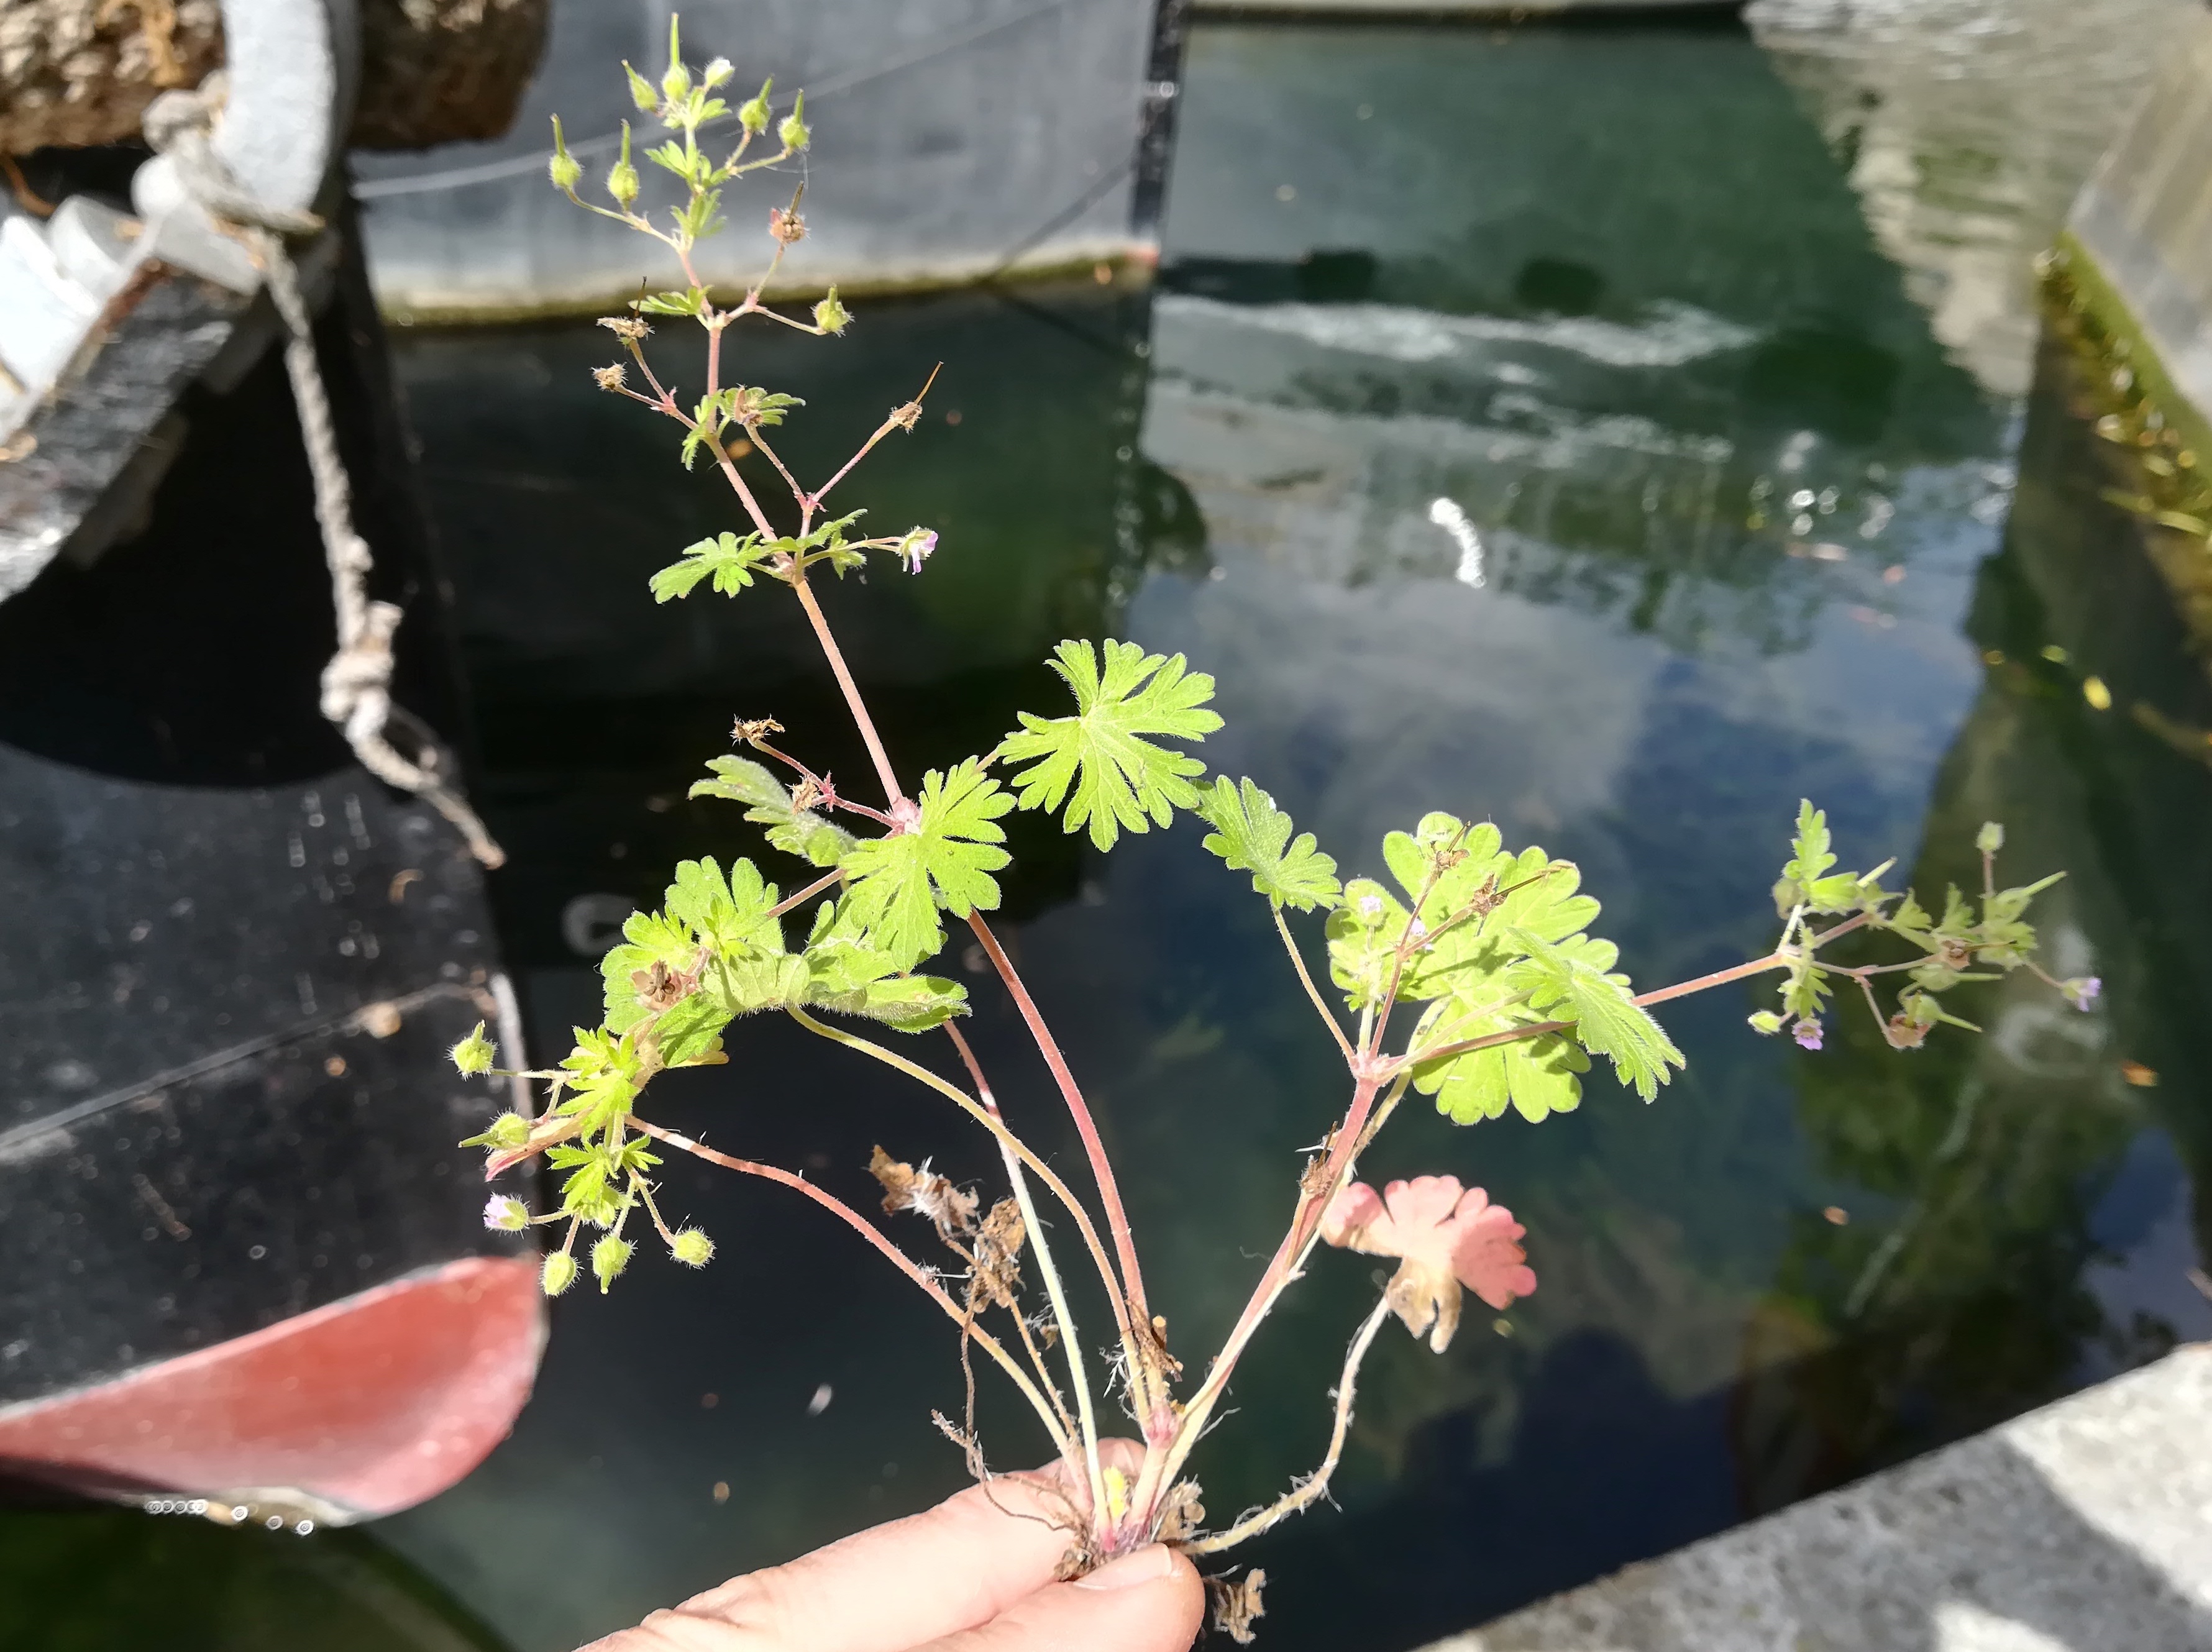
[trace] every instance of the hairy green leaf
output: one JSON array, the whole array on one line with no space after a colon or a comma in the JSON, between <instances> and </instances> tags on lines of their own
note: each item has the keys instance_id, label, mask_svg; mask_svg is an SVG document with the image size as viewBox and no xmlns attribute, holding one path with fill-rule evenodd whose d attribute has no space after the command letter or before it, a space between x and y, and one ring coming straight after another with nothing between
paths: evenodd
<instances>
[{"instance_id":1,"label":"hairy green leaf","mask_svg":"<svg viewBox=\"0 0 2212 1652\"><path fill-rule=\"evenodd\" d=\"M1611 974L1616 949L1583 932L1601 910L1596 901L1578 892L1579 872L1535 847L1516 854L1504 849L1495 827L1432 812L1411 833L1392 833L1383 844L1384 859L1404 896L1365 878L1349 883L1328 926L1332 975L1356 1011L1381 1005L1396 975L1396 999L1430 1004L1413 1035L1413 1048L1440 1048L1556 1020L1574 1021L1575 1037L1553 1033L1515 1039L1419 1065L1415 1087L1437 1097L1439 1109L1462 1123L1500 1114L1510 1102L1531 1121L1577 1106L1587 1048L1606 1054L1638 1089L1665 1082L1680 1057L1628 998L1626 980Z\"/></svg>"},{"instance_id":2,"label":"hairy green leaf","mask_svg":"<svg viewBox=\"0 0 2212 1652\"><path fill-rule=\"evenodd\" d=\"M856 839L852 835L817 811L793 810L791 793L763 765L734 756L712 758L708 764L713 778L695 783L688 793L690 798L716 797L748 804L745 820L765 826L769 844L823 868L838 865Z\"/></svg>"},{"instance_id":3,"label":"hairy green leaf","mask_svg":"<svg viewBox=\"0 0 2212 1652\"><path fill-rule=\"evenodd\" d=\"M1006 835L995 821L1013 806L1013 801L972 757L946 773L932 770L924 777L916 822L908 831L855 842L842 864L851 878L848 900L872 942L905 970L939 949L943 933L937 914L939 906L958 916L998 906L1000 889L989 873L1006 865L1010 857L998 847Z\"/></svg>"},{"instance_id":4,"label":"hairy green leaf","mask_svg":"<svg viewBox=\"0 0 2212 1652\"><path fill-rule=\"evenodd\" d=\"M752 584L755 572L769 564L775 547L762 544L757 532L740 538L726 531L714 538L699 541L685 549L683 560L655 572L648 583L658 604L689 595L700 583L711 576L714 591L732 596Z\"/></svg>"},{"instance_id":5,"label":"hairy green leaf","mask_svg":"<svg viewBox=\"0 0 2212 1652\"><path fill-rule=\"evenodd\" d=\"M1200 794L1190 780L1205 772L1200 759L1154 744L1146 735L1196 741L1220 726L1219 715L1203 708L1212 697L1213 678L1188 670L1183 656L1148 655L1137 644L1106 641L1104 671L1088 641L1063 641L1050 664L1071 687L1079 706L1075 716L1048 720L1027 712L1020 714L1023 729L1007 736L1000 748L1011 761L1032 764L1015 778L1021 808L1057 810L1068 800L1063 824L1071 835L1088 823L1091 840L1100 850L1110 849L1123 829L1143 834L1152 823L1167 826L1176 807L1196 808Z\"/></svg>"},{"instance_id":6,"label":"hairy green leaf","mask_svg":"<svg viewBox=\"0 0 2212 1652\"><path fill-rule=\"evenodd\" d=\"M1232 870L1251 872L1255 890L1279 906L1288 905L1302 910L1335 903L1341 891L1334 859L1320 851L1311 833L1293 836L1291 818L1277 808L1272 797L1249 778L1239 783L1223 776L1201 793L1197 811L1216 829L1203 840L1203 847L1220 856Z\"/></svg>"},{"instance_id":7,"label":"hairy green leaf","mask_svg":"<svg viewBox=\"0 0 2212 1652\"><path fill-rule=\"evenodd\" d=\"M1508 970L1509 977L1528 987L1530 1006L1550 1018L1573 1022L1577 1042L1587 1050L1609 1057L1620 1084L1632 1086L1647 1104L1686 1060L1654 1018L1634 1003L1626 976L1606 973L1614 951L1608 943L1591 942L1581 949L1555 947L1529 931L1516 928L1512 938L1526 947L1529 957Z\"/></svg>"},{"instance_id":8,"label":"hairy green leaf","mask_svg":"<svg viewBox=\"0 0 2212 1652\"><path fill-rule=\"evenodd\" d=\"M1793 857L1786 865L1772 891L1778 914L1786 919L1799 906L1814 914L1850 911L1861 904L1861 878L1853 872L1830 873L1837 861L1824 811L1814 809L1808 799L1802 799L1792 843Z\"/></svg>"},{"instance_id":9,"label":"hairy green leaf","mask_svg":"<svg viewBox=\"0 0 2212 1652\"><path fill-rule=\"evenodd\" d=\"M653 1029L662 1065L671 1067L697 1064L715 1055L720 1049L722 1031L732 1017L731 1010L712 992L697 990L659 1016Z\"/></svg>"},{"instance_id":10,"label":"hairy green leaf","mask_svg":"<svg viewBox=\"0 0 2212 1652\"><path fill-rule=\"evenodd\" d=\"M1457 1124L1467 1125L1502 1116L1509 1102L1528 1121L1537 1123L1552 1114L1574 1111L1582 1096L1579 1075L1589 1071L1589 1058L1576 1042L1555 1034L1502 1043L1416 1070L1416 1088L1435 1096L1437 1110Z\"/></svg>"}]
</instances>

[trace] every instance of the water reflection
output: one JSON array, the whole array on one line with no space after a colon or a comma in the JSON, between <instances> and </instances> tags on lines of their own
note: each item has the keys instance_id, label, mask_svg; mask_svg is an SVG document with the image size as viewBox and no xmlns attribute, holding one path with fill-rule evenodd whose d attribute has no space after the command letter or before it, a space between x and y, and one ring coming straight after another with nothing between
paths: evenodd
<instances>
[{"instance_id":1,"label":"water reflection","mask_svg":"<svg viewBox=\"0 0 2212 1652\"><path fill-rule=\"evenodd\" d=\"M2007 818L2022 870L2075 869L2051 915L2063 968L2104 974L2106 1005L2086 1018L2007 987L1985 1042L1899 1058L1848 1033L1816 1057L1745 1032L1746 997L1721 993L1669 1017L1692 1069L1648 1109L1599 1080L1575 1115L1460 1130L1413 1108L1371 1155L1370 1175L1447 1170L1486 1185L1528 1220L1543 1289L1438 1358L1394 1333L1370 1362L1340 1500L1269 1540L1271 1646L1404 1646L1991 1420L2212 1326L2175 1277L2196 1244L2177 1202L2208 1135L2186 998L2198 954L2144 869L2203 802L2155 740L2120 759L2063 679L2016 665L2093 610L2114 653L2180 658L2152 599L2096 610L2063 593L2096 493L2057 483L2084 438L2056 382L2029 424L2029 478L2004 550L2020 419L1949 356L1865 225L1842 167L1742 33L1693 27L1543 32L1212 28L1195 39L1162 294L957 298L863 313L866 351L762 344L757 376L810 394L793 444L812 465L947 361L930 422L855 491L884 519L946 530L927 578L840 588L830 599L909 768L979 748L1052 688L1036 662L1057 635L1119 629L1220 674L1219 768L1257 774L1354 870L1371 872L1381 833L1446 805L1578 859L1638 980L1686 976L1763 948L1780 836L1801 793L1823 800L1849 853L1941 878L1981 817ZM612 1297L564 1300L538 1395L509 1444L454 1493L381 1528L529 1649L561 1647L703 1584L950 1490L960 1469L926 1419L959 1393L941 1327L875 1262L760 1191L679 1168L672 1191L722 1242L724 1260L696 1278L647 1267ZM501 896L539 1039L594 1014L595 978L560 937L559 913L579 894L650 899L676 855L732 848L731 821L680 794L732 712L771 712L852 769L819 670L774 601L651 607L643 574L728 514L708 483L671 470L672 441L584 387L597 333L556 330L416 339L404 353L483 703L489 805L518 863ZM1178 1351L1198 1357L1233 1316L1342 1085L1258 907L1179 830L1097 859L1054 832L1029 834L1014 944L1101 1111ZM744 1066L655 1088L670 1120L862 1197L871 1145L985 1176L983 1146L908 1093L749 1023ZM1272 1326L1200 1467L1217 1511L1257 1502L1312 1465L1340 1348L1372 1288L1358 1259L1329 1255ZM1012 1113L1063 1151L1041 1074L1004 999L979 979L975 1039ZM1431 507L1460 507L1487 547L1481 586ZM2122 1055L2161 1074L2154 1090L2117 1078Z\"/></svg>"}]
</instances>

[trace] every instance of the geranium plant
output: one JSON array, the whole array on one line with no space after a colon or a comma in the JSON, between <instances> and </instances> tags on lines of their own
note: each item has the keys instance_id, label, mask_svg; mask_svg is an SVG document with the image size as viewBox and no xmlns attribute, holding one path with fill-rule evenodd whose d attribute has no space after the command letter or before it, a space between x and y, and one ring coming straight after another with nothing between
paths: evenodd
<instances>
[{"instance_id":1,"label":"geranium plant","mask_svg":"<svg viewBox=\"0 0 2212 1652\"><path fill-rule=\"evenodd\" d=\"M1390 882L1351 878L1250 780L1210 775L1194 748L1219 726L1210 676L1126 641L1064 641L1051 660L1073 705L1027 712L994 748L912 780L886 750L823 607L823 586L878 557L923 577L939 540L927 527L872 535L829 501L876 445L917 426L926 389L885 416L826 481L802 483L775 449L796 398L744 383L732 331L747 321L841 336L851 319L833 290L802 320L763 299L782 252L806 234L796 197L768 216L775 250L761 281L733 302L717 301L693 264L731 184L808 148L801 102L777 120L769 86L732 111L719 94L732 65L685 66L672 23L669 65L657 82L628 70L637 106L669 134L646 158L677 179L682 200L659 222L643 209L627 124L601 206L577 196L582 170L556 131L551 181L574 201L664 243L684 279L605 320L621 352L598 382L670 423L677 459L719 469L742 519L652 576L657 602L781 586L811 629L871 760L872 790L854 797L792 752L773 718L743 719L691 794L730 800L790 870L788 893L750 857L680 862L659 910L633 914L605 961L605 1017L556 1068L521 1074L546 1086L538 1116L505 1115L482 1138L493 1175L542 1155L561 1178L558 1208L536 1216L516 1197L491 1200L493 1226L557 1225L543 1285L559 1295L588 1266L603 1291L626 1271L646 1234L695 1267L714 1255L708 1236L664 1219L653 1173L672 1150L781 1185L843 1223L937 1303L955 1328L963 1364L979 1351L1024 1397L1078 1489L1065 1511L1069 1576L1154 1540L1217 1555L1323 1495L1349 1428L1361 1359L1390 1315L1441 1353L1454 1337L1466 1291L1500 1310L1536 1287L1511 1212L1448 1176L1371 1187L1354 1179L1360 1157L1410 1093L1468 1126L1514 1110L1531 1122L1577 1108L1594 1057L1648 1103L1685 1061L1650 1007L1770 972L1781 975L1779 1007L1752 1015L1753 1028L1816 1050L1838 983L1854 987L1894 1047L1911 1050L1954 1017L1939 996L1956 985L2035 964L2027 903L2044 885L1996 887L1997 827L1984 828L1978 896L1948 891L1940 919L1871 873L1838 871L1823 815L1805 804L1774 896L1782 930L1771 952L1697 979L1638 993L1591 926L1600 914L1573 865L1533 847L1510 850L1494 826L1434 812L1380 846ZM1187 1375L1153 1312L1123 1199L1082 1085L991 923L1008 856L1001 819L1014 811L1047 811L1100 850L1194 815L1207 849L1268 903L1291 969L1341 1057L1347 1099L1285 1196L1285 1229L1225 1341L1202 1370ZM739 1018L769 1011L907 1076L995 1139L1006 1195L994 1200L878 1149L872 1165L889 1211L925 1218L948 1260L919 1261L866 1215L793 1171L723 1153L657 1123L642 1108L650 1082L664 1070L720 1062ZM1189 1461L1259 1328L1322 1243L1396 1260L1398 1267L1350 1343L1321 1467L1273 1503L1209 1528ZM1073 1188L1011 1127L961 1028L966 989L925 968L964 927L1018 1007L1083 1145L1091 1186ZM1103 1285L1115 1323L1104 1350L1074 1318L1048 1218L1064 1220ZM647 347L660 320L691 322L705 335L702 386L681 394ZM1218 1618L1241 1641L1259 1611L1258 1574L1218 1586ZM966 1082L955 1083L893 1047L930 1034L949 1040ZM760 497L731 457L738 438L767 459L789 496ZM1100 1454L1109 1419L1126 1419L1143 1446L1133 1476ZM1844 965L1829 950L1852 933L1890 937L1896 960ZM1332 994L1309 972L1292 921L1323 925ZM942 1425L985 1479L971 1367L967 1418ZM453 1052L464 1073L495 1071L482 1027ZM2095 981L2052 982L2086 1008Z\"/></svg>"}]
</instances>

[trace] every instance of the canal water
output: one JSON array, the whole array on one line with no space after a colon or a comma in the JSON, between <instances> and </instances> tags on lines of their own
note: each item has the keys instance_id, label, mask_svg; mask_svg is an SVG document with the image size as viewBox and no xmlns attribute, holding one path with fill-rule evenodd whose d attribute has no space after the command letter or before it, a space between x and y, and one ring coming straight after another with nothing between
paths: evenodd
<instances>
[{"instance_id":1,"label":"canal water","mask_svg":"<svg viewBox=\"0 0 2212 1652\"><path fill-rule=\"evenodd\" d=\"M2087 1014L2023 979L1953 995L1987 1029L1897 1054L1846 1005L1817 1053L1749 1032L1750 987L1669 1006L1689 1070L1650 1107L1595 1073L1575 1114L1462 1128L1409 1106L1368 1157L1370 1180L1435 1171L1483 1186L1527 1224L1537 1294L1468 1324L1443 1357L1389 1327L1370 1361L1334 1502L1249 1547L1271 1576L1263 1645L1395 1652L1982 1428L2212 1331L2203 1276L2212 1124L2202 837L2212 692L2119 510L2094 383L2039 328L2028 256L2047 241L2176 14L2148 2L1765 5L1736 25L1450 27L1207 25L1194 33L1159 282L1144 291L1110 280L864 307L845 340L748 337L745 376L806 397L786 456L818 474L943 362L927 418L848 484L872 525L937 526L943 545L921 579L878 574L826 599L906 773L988 748L1019 708L1058 708L1044 654L1062 635L1127 635L1218 677L1213 768L1255 776L1352 871L1379 873L1381 835L1443 807L1577 860L1639 986L1699 975L1772 944L1771 884L1800 796L1826 806L1847 865L1892 859L1928 895L1972 879L1975 828L2003 820L2009 872L2070 874L2039 906L2053 971L2103 979ZM722 1247L700 1275L642 1260L614 1293L562 1299L538 1394L507 1443L452 1493L362 1534L250 1548L259 1622L342 1626L363 1646L566 1648L716 1581L944 1496L964 1476L928 1415L962 1401L942 1319L848 1236L776 1190L680 1163L666 1196ZM485 812L514 859L495 894L539 1054L598 1014L593 950L682 855L760 853L727 805L684 800L733 715L773 715L842 777L866 771L801 623L774 589L655 607L644 577L732 513L643 412L590 388L607 335L584 325L398 337L477 703ZM1100 1113L1176 1352L1201 1364L1280 1232L1303 1150L1342 1106L1344 1079L1254 897L1180 826L1105 856L1017 822L1009 940ZM872 1145L989 1182L994 1159L959 1118L777 1024L743 1023L728 1066L656 1084L658 1116L865 1201ZM1269 1498L1319 1459L1340 1350L1375 1288L1366 1260L1327 1252L1257 1343L1197 1467L1217 1517ZM952 955L975 995L975 1041L1017 1126L1074 1164L1044 1076L980 958ZM39 1516L0 1561L106 1580L229 1564ZM1002 1464L1044 1455L1026 1416L986 1391L985 1436ZM1443 501L1473 526L1479 557L1433 519Z\"/></svg>"}]
</instances>

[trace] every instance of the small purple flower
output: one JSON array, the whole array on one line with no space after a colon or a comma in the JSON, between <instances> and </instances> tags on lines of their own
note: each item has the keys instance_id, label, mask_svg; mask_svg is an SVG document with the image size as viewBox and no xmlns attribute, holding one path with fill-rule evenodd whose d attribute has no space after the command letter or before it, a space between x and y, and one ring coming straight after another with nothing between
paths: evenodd
<instances>
[{"instance_id":1,"label":"small purple flower","mask_svg":"<svg viewBox=\"0 0 2212 1652\"><path fill-rule=\"evenodd\" d=\"M1808 1017L1800 1017L1792 1026L1792 1036L1798 1047L1809 1051L1820 1051L1823 1047L1823 1026L1819 1020Z\"/></svg>"},{"instance_id":2,"label":"small purple flower","mask_svg":"<svg viewBox=\"0 0 2212 1652\"><path fill-rule=\"evenodd\" d=\"M2069 980L2060 985L2062 993L2079 1011L2088 1011L2101 993L2101 980L2094 975Z\"/></svg>"},{"instance_id":3,"label":"small purple flower","mask_svg":"<svg viewBox=\"0 0 2212 1652\"><path fill-rule=\"evenodd\" d=\"M483 1213L484 1224L488 1230L497 1231L521 1231L529 1225L528 1210L520 1200L513 1197L495 1195L489 1200Z\"/></svg>"},{"instance_id":4,"label":"small purple flower","mask_svg":"<svg viewBox=\"0 0 2212 1652\"><path fill-rule=\"evenodd\" d=\"M923 562L935 551L939 536L935 531L915 529L904 537L897 549L896 556L909 574L919 574Z\"/></svg>"}]
</instances>

